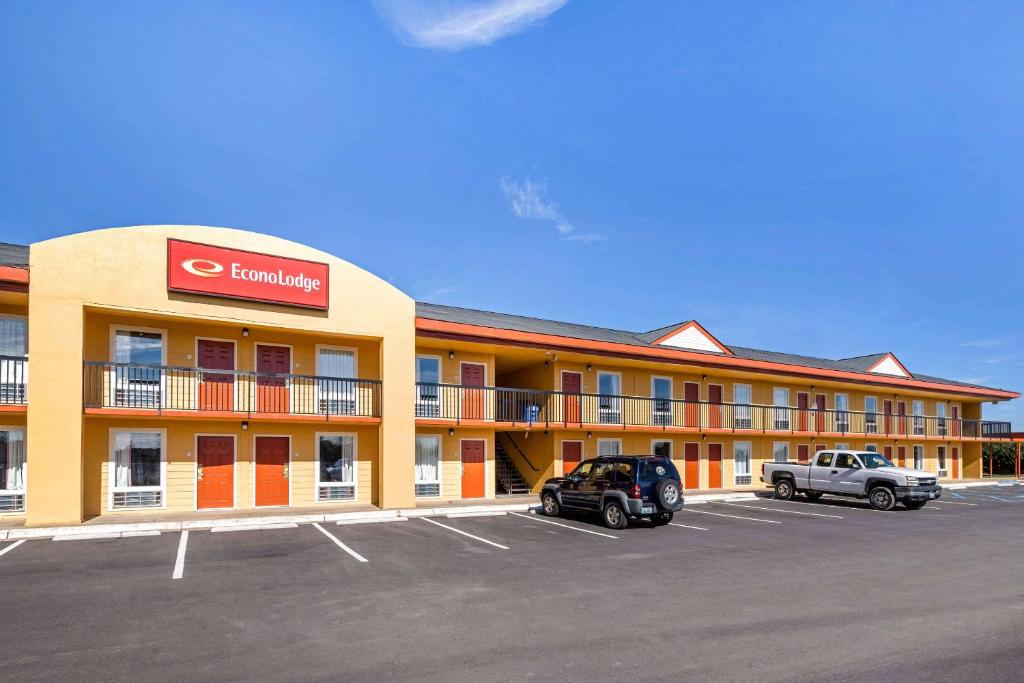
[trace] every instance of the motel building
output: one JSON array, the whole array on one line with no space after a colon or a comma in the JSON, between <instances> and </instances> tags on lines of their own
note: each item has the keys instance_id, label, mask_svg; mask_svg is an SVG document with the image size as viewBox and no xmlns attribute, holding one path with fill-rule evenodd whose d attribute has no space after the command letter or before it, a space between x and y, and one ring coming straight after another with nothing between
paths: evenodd
<instances>
[{"instance_id":1,"label":"motel building","mask_svg":"<svg viewBox=\"0 0 1024 683\"><path fill-rule=\"evenodd\" d=\"M567 472L583 459L615 453L658 453L676 460L686 491L761 489L760 464L769 460L807 460L819 449L847 447L880 451L898 464L930 470L946 481L982 477L982 442L1011 440L1010 424L983 420L982 404L1018 398L1015 392L918 374L891 353L833 360L732 346L693 320L637 333L416 302L386 282L337 257L284 239L231 229L188 226L147 226L90 231L23 246L0 245L0 524L35 526L109 520L178 518L271 508L335 511L407 507L535 493L546 478Z\"/></svg>"}]
</instances>

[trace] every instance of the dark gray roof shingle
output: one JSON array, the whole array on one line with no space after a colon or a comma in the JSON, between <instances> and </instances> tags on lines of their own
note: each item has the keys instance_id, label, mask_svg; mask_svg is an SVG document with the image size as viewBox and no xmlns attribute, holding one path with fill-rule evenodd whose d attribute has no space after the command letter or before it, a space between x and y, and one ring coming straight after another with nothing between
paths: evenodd
<instances>
[{"instance_id":1,"label":"dark gray roof shingle","mask_svg":"<svg viewBox=\"0 0 1024 683\"><path fill-rule=\"evenodd\" d=\"M29 246L24 246L0 242L0 265L23 267L27 267L29 263Z\"/></svg>"}]
</instances>

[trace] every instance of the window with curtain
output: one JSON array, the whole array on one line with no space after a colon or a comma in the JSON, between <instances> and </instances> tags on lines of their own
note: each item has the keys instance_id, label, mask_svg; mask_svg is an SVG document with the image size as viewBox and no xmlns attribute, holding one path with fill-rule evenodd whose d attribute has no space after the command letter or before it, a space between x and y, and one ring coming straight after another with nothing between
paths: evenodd
<instances>
[{"instance_id":1,"label":"window with curtain","mask_svg":"<svg viewBox=\"0 0 1024 683\"><path fill-rule=\"evenodd\" d=\"M939 436L945 436L947 427L946 420L946 413L947 407L945 403L937 402L936 405L936 415L937 431Z\"/></svg>"},{"instance_id":2,"label":"window with curtain","mask_svg":"<svg viewBox=\"0 0 1024 683\"><path fill-rule=\"evenodd\" d=\"M621 441L617 439L598 439L598 456L616 456L621 454Z\"/></svg>"},{"instance_id":3,"label":"window with curtain","mask_svg":"<svg viewBox=\"0 0 1024 683\"><path fill-rule=\"evenodd\" d=\"M653 416L653 425L660 425L670 424L672 405L671 401L672 395L672 380L668 378L658 377L652 378Z\"/></svg>"},{"instance_id":4,"label":"window with curtain","mask_svg":"<svg viewBox=\"0 0 1024 683\"><path fill-rule=\"evenodd\" d=\"M351 435L319 435L318 446L318 469L317 492L318 500L351 500L355 498L355 437Z\"/></svg>"},{"instance_id":5,"label":"window with curtain","mask_svg":"<svg viewBox=\"0 0 1024 683\"><path fill-rule=\"evenodd\" d=\"M162 368L149 366L160 366L163 361L164 338L160 332L119 329L115 331L114 348L114 362L117 363L114 380L115 404L124 407L156 407L160 406L161 380Z\"/></svg>"},{"instance_id":6,"label":"window with curtain","mask_svg":"<svg viewBox=\"0 0 1024 683\"><path fill-rule=\"evenodd\" d=\"M937 475L940 477L944 477L948 476L946 454L946 446L937 446Z\"/></svg>"},{"instance_id":7,"label":"window with curtain","mask_svg":"<svg viewBox=\"0 0 1024 683\"><path fill-rule=\"evenodd\" d=\"M317 384L320 412L324 414L351 415L356 414L356 384L353 380L357 377L356 356L354 350L323 347L318 350L317 367Z\"/></svg>"},{"instance_id":8,"label":"window with curtain","mask_svg":"<svg viewBox=\"0 0 1024 683\"><path fill-rule=\"evenodd\" d=\"M913 448L914 468L917 469L924 469L924 447L916 444Z\"/></svg>"},{"instance_id":9,"label":"window with curtain","mask_svg":"<svg viewBox=\"0 0 1024 683\"><path fill-rule=\"evenodd\" d=\"M0 404L24 404L27 399L27 375L28 365L24 358L27 354L27 327L25 318L17 317L0 316Z\"/></svg>"},{"instance_id":10,"label":"window with curtain","mask_svg":"<svg viewBox=\"0 0 1024 683\"><path fill-rule=\"evenodd\" d=\"M790 427L790 413L789 409L790 403L790 393L788 388L779 388L777 387L773 389L773 405L776 407L774 411L774 428L778 430L788 430Z\"/></svg>"},{"instance_id":11,"label":"window with curtain","mask_svg":"<svg viewBox=\"0 0 1024 683\"><path fill-rule=\"evenodd\" d=\"M784 463L789 461L789 444L786 442L774 442L773 447L773 460L777 463Z\"/></svg>"},{"instance_id":12,"label":"window with curtain","mask_svg":"<svg viewBox=\"0 0 1024 683\"><path fill-rule=\"evenodd\" d=\"M845 432L849 431L849 395L836 393L834 398L836 427L837 431L841 432Z\"/></svg>"},{"instance_id":13,"label":"window with curtain","mask_svg":"<svg viewBox=\"0 0 1024 683\"><path fill-rule=\"evenodd\" d=\"M752 390L751 386L742 384L734 384L733 389L734 417L734 426L738 429L748 429L752 427Z\"/></svg>"},{"instance_id":14,"label":"window with curtain","mask_svg":"<svg viewBox=\"0 0 1024 683\"><path fill-rule=\"evenodd\" d=\"M27 320L22 317L14 317L0 316L0 356L7 356L22 357L27 355Z\"/></svg>"},{"instance_id":15,"label":"window with curtain","mask_svg":"<svg viewBox=\"0 0 1024 683\"><path fill-rule=\"evenodd\" d=\"M672 448L672 441L655 441L652 445L652 454L658 456L669 458L671 458Z\"/></svg>"},{"instance_id":16,"label":"window with curtain","mask_svg":"<svg viewBox=\"0 0 1024 683\"><path fill-rule=\"evenodd\" d=\"M415 496L440 496L441 464L440 437L430 436L417 436L415 446Z\"/></svg>"},{"instance_id":17,"label":"window with curtain","mask_svg":"<svg viewBox=\"0 0 1024 683\"><path fill-rule=\"evenodd\" d=\"M733 447L734 475L735 485L748 485L752 483L751 474L751 468L752 446L751 442L734 442Z\"/></svg>"},{"instance_id":18,"label":"window with curtain","mask_svg":"<svg viewBox=\"0 0 1024 683\"><path fill-rule=\"evenodd\" d=\"M878 401L876 397L869 396L865 398L865 433L877 433L877 423Z\"/></svg>"},{"instance_id":19,"label":"window with curtain","mask_svg":"<svg viewBox=\"0 0 1024 683\"><path fill-rule=\"evenodd\" d=\"M24 512L25 490L25 468L26 456L24 431L19 429L12 430L0 430L0 512Z\"/></svg>"},{"instance_id":20,"label":"window with curtain","mask_svg":"<svg viewBox=\"0 0 1024 683\"><path fill-rule=\"evenodd\" d=\"M914 400L912 403L913 425L913 433L916 435L923 435L925 432L925 428L923 414L923 401L919 400Z\"/></svg>"},{"instance_id":21,"label":"window with curtain","mask_svg":"<svg viewBox=\"0 0 1024 683\"><path fill-rule=\"evenodd\" d=\"M438 357L418 356L416 360L416 379L417 385L416 416L421 417L435 417L439 415L439 386L441 375L441 361Z\"/></svg>"},{"instance_id":22,"label":"window with curtain","mask_svg":"<svg viewBox=\"0 0 1024 683\"><path fill-rule=\"evenodd\" d=\"M866 452L878 452L878 448L877 445L873 444L867 444L865 448Z\"/></svg>"},{"instance_id":23,"label":"window with curtain","mask_svg":"<svg viewBox=\"0 0 1024 683\"><path fill-rule=\"evenodd\" d=\"M161 432L145 431L120 431L114 433L114 458L111 464L112 472L111 488L114 507L150 507L162 505L164 484L163 471L163 436Z\"/></svg>"}]
</instances>

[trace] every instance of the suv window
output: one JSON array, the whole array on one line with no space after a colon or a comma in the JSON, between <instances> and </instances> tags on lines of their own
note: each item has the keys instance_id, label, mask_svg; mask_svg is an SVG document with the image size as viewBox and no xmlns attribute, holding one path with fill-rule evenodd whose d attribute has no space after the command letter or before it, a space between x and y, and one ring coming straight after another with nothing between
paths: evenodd
<instances>
[{"instance_id":1,"label":"suv window","mask_svg":"<svg viewBox=\"0 0 1024 683\"><path fill-rule=\"evenodd\" d=\"M589 474L595 461L585 461L576 467L570 474L570 476L581 478L586 478Z\"/></svg>"},{"instance_id":2,"label":"suv window","mask_svg":"<svg viewBox=\"0 0 1024 683\"><path fill-rule=\"evenodd\" d=\"M591 479L606 479L609 477L609 473L615 468L616 463L612 461L603 460L597 462L592 472Z\"/></svg>"},{"instance_id":3,"label":"suv window","mask_svg":"<svg viewBox=\"0 0 1024 683\"><path fill-rule=\"evenodd\" d=\"M659 479L668 476L675 478L674 469L668 460L663 458L656 459L643 459L640 461L639 478L644 481L650 481Z\"/></svg>"},{"instance_id":4,"label":"suv window","mask_svg":"<svg viewBox=\"0 0 1024 683\"><path fill-rule=\"evenodd\" d=\"M836 456L834 466L836 468L852 469L859 468L859 464L855 456L849 453L841 453Z\"/></svg>"},{"instance_id":5,"label":"suv window","mask_svg":"<svg viewBox=\"0 0 1024 683\"><path fill-rule=\"evenodd\" d=\"M632 482L633 478L633 468L632 463L621 461L613 463L608 472L607 477L612 483L621 484L627 484Z\"/></svg>"},{"instance_id":6,"label":"suv window","mask_svg":"<svg viewBox=\"0 0 1024 683\"><path fill-rule=\"evenodd\" d=\"M815 462L817 466L822 467L828 467L831 462L833 453L828 452L821 452L817 457Z\"/></svg>"}]
</instances>

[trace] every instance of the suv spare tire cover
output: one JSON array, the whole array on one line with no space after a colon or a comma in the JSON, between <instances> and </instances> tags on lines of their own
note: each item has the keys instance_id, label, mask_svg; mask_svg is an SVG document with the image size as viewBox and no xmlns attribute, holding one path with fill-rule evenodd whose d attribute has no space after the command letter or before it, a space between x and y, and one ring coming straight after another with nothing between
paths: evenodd
<instances>
[{"instance_id":1,"label":"suv spare tire cover","mask_svg":"<svg viewBox=\"0 0 1024 683\"><path fill-rule=\"evenodd\" d=\"M655 500L659 507L663 509L669 510L679 503L681 495L680 483L673 479L666 479L659 482L655 489Z\"/></svg>"}]
</instances>

